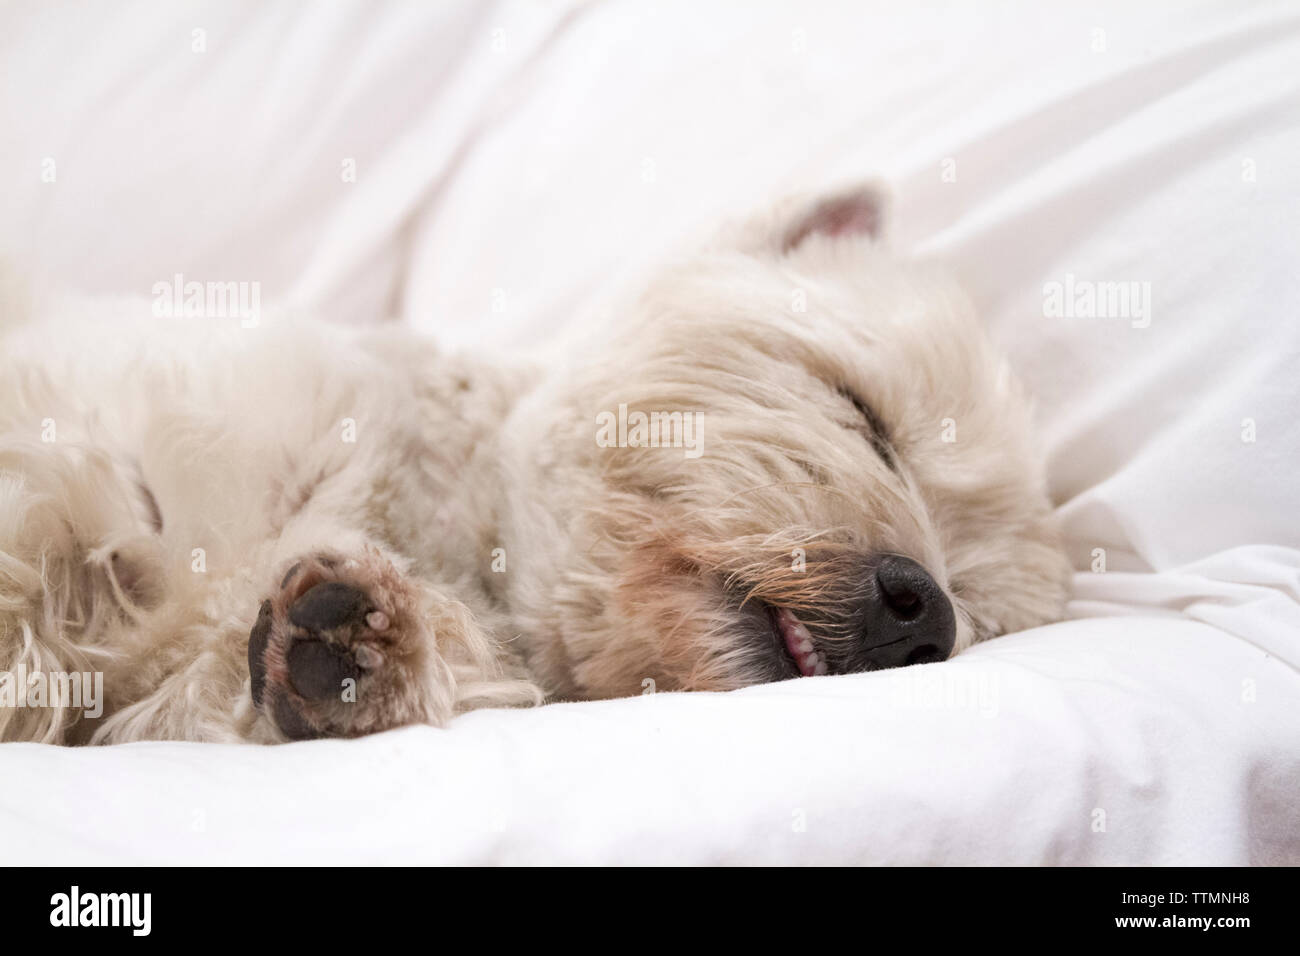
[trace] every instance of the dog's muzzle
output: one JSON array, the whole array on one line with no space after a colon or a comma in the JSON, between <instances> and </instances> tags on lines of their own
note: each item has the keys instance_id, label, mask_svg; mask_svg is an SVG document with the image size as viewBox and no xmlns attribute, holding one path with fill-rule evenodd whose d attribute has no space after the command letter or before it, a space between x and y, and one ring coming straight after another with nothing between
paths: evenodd
<instances>
[{"instance_id":1,"label":"dog's muzzle","mask_svg":"<svg viewBox=\"0 0 1300 956\"><path fill-rule=\"evenodd\" d=\"M929 573L916 561L898 554L874 554L866 561L866 581L854 604L856 610L832 638L820 629L825 625L802 619L791 609L768 605L770 624L786 660L798 676L818 676L830 673L851 673L947 660L956 643L956 615L949 597Z\"/></svg>"}]
</instances>

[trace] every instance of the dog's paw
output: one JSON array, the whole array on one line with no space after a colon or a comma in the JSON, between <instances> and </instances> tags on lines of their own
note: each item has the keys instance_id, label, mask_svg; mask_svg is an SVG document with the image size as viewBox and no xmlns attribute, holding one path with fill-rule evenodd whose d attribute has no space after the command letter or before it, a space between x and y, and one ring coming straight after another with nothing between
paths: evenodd
<instances>
[{"instance_id":1,"label":"dog's paw","mask_svg":"<svg viewBox=\"0 0 1300 956\"><path fill-rule=\"evenodd\" d=\"M357 736L411 723L436 721L441 662L427 624L419 589L378 552L369 551L357 559L322 554L301 559L287 570L276 592L262 603L247 646L253 704L287 739L298 740L324 736Z\"/></svg>"}]
</instances>

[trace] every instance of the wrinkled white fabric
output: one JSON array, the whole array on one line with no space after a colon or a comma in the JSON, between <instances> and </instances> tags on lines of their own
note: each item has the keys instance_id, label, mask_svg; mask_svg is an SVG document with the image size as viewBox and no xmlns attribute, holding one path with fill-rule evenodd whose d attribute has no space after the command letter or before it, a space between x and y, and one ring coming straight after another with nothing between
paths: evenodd
<instances>
[{"instance_id":1,"label":"wrinkled white fabric","mask_svg":"<svg viewBox=\"0 0 1300 956\"><path fill-rule=\"evenodd\" d=\"M372 322L391 314L458 347L544 347L575 322L611 321L603 306L684 235L781 192L880 175L896 189L891 241L955 268L1036 398L1051 484L1078 571L1069 622L986 643L943 665L767 686L729 695L676 695L467 715L445 730L413 728L354 742L322 741L271 749L145 743L96 751L0 746L0 860L26 862L459 862L1300 863L1300 417L1298 413L1300 210L1300 13L1284 4L1060 3L917 9L890 4L460 4L217 4L9 5L0 11L0 251L53 282L91 292L141 296L170 277L261 281L264 296L339 321ZM1138 282L1126 313L1066 319L1051 313L1050 290L1110 282Z\"/></svg>"}]
</instances>

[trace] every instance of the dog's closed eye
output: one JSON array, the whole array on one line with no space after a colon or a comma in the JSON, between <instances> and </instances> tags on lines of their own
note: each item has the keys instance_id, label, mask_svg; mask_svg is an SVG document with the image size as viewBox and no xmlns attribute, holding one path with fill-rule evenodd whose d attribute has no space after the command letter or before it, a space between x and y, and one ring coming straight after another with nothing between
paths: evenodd
<instances>
[{"instance_id":1,"label":"dog's closed eye","mask_svg":"<svg viewBox=\"0 0 1300 956\"><path fill-rule=\"evenodd\" d=\"M898 472L897 459L882 420L869 405L854 392L846 387L839 387L838 392L850 403L857 414L860 423L856 428L868 441L873 449L891 471Z\"/></svg>"}]
</instances>

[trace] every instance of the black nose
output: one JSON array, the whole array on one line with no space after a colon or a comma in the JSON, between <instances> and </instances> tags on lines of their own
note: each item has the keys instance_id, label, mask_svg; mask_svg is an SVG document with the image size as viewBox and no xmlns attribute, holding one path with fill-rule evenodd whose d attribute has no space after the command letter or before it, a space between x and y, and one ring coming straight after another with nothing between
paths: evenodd
<instances>
[{"instance_id":1,"label":"black nose","mask_svg":"<svg viewBox=\"0 0 1300 956\"><path fill-rule=\"evenodd\" d=\"M903 556L890 554L880 557L875 576L876 596L867 609L866 636L869 646L865 657L876 666L882 668L946 660L955 645L956 621L951 603L940 587L919 563Z\"/></svg>"}]
</instances>

